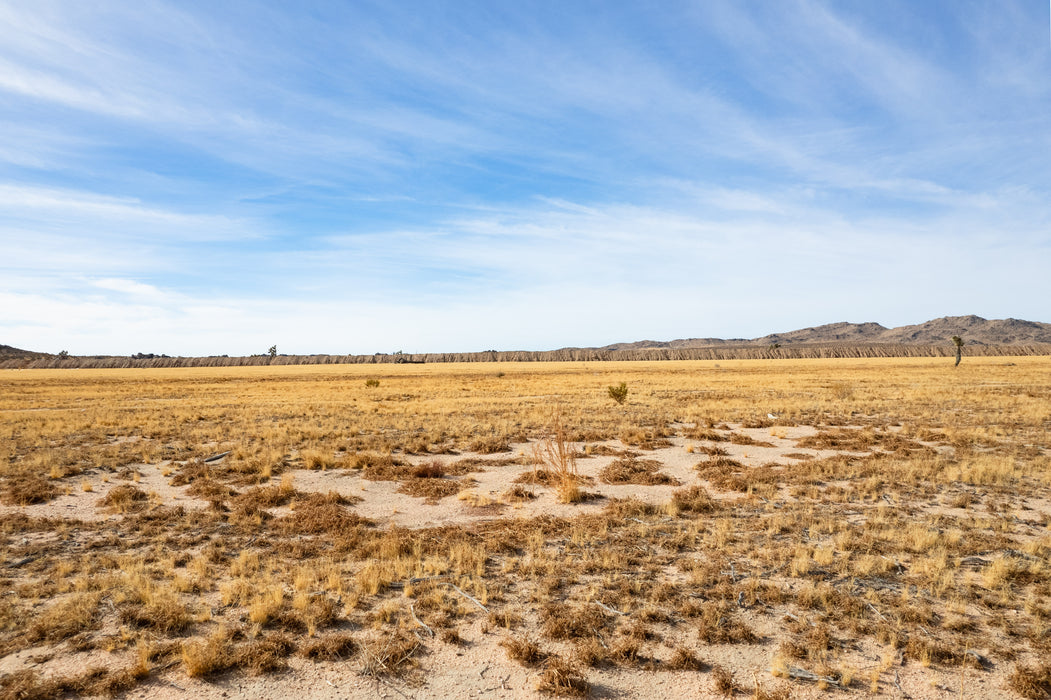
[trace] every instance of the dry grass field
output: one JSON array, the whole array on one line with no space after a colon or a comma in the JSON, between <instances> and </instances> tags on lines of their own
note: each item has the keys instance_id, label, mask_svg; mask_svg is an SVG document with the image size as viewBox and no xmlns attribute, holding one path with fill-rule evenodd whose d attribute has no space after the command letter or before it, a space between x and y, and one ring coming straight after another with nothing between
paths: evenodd
<instances>
[{"instance_id":1,"label":"dry grass field","mask_svg":"<svg viewBox=\"0 0 1051 700\"><path fill-rule=\"evenodd\" d=\"M529 697L535 694L608 697L1051 697L1051 358L1047 357L967 357L958 369L944 358L308 366L110 370L0 371L0 698L111 696ZM621 404L608 391L623 381L629 392Z\"/></svg>"}]
</instances>

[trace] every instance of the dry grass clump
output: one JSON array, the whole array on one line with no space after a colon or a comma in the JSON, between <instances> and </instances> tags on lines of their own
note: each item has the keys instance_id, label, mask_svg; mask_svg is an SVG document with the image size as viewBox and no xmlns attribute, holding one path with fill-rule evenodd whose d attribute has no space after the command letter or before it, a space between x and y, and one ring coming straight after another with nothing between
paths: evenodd
<instances>
[{"instance_id":1,"label":"dry grass clump","mask_svg":"<svg viewBox=\"0 0 1051 700\"><path fill-rule=\"evenodd\" d=\"M702 478L723 473L729 470L741 470L745 468L741 462L724 456L715 456L715 457L701 461L694 467L702 476Z\"/></svg>"},{"instance_id":2,"label":"dry grass clump","mask_svg":"<svg viewBox=\"0 0 1051 700\"><path fill-rule=\"evenodd\" d=\"M749 483L754 483L755 470L744 466L738 460L727 457L713 457L699 462L694 468L700 478L710 481L717 488L729 491L747 491Z\"/></svg>"},{"instance_id":3,"label":"dry grass clump","mask_svg":"<svg viewBox=\"0 0 1051 700\"><path fill-rule=\"evenodd\" d=\"M639 428L626 428L620 432L618 437L624 444L644 450L650 451L670 446L671 442L665 438L671 435L670 431L660 428L655 427L648 430Z\"/></svg>"},{"instance_id":4,"label":"dry grass clump","mask_svg":"<svg viewBox=\"0 0 1051 700\"><path fill-rule=\"evenodd\" d=\"M134 628L151 630L164 635L181 635L190 629L196 620L191 611L175 592L168 590L147 590L136 596L137 600L121 607L119 614L121 622Z\"/></svg>"},{"instance_id":5,"label":"dry grass clump","mask_svg":"<svg viewBox=\"0 0 1051 700\"><path fill-rule=\"evenodd\" d=\"M52 680L44 681L36 670L28 669L21 669L0 676L0 692L4 698L16 699L20 700L24 698L29 699L61 697L65 693L74 690L56 683Z\"/></svg>"},{"instance_id":6,"label":"dry grass clump","mask_svg":"<svg viewBox=\"0 0 1051 700\"><path fill-rule=\"evenodd\" d=\"M543 693L567 697L587 697L591 691L590 684L574 665L557 656L547 660L536 689Z\"/></svg>"},{"instance_id":7,"label":"dry grass clump","mask_svg":"<svg viewBox=\"0 0 1051 700\"><path fill-rule=\"evenodd\" d=\"M508 658L519 663L524 666L531 667L539 666L549 658L550 654L542 650L536 640L507 637L499 642L500 646L504 648Z\"/></svg>"},{"instance_id":8,"label":"dry grass clump","mask_svg":"<svg viewBox=\"0 0 1051 700\"><path fill-rule=\"evenodd\" d=\"M274 633L258 637L239 647L235 656L236 666L247 670L254 675L260 675L281 671L287 668L286 658L296 650L296 643L289 635L281 633Z\"/></svg>"},{"instance_id":9,"label":"dry grass clump","mask_svg":"<svg viewBox=\"0 0 1051 700\"><path fill-rule=\"evenodd\" d=\"M545 486L551 488L556 488L561 482L562 477L552 470L537 468L520 474L514 481L517 484ZM590 478L577 474L568 477L576 484L583 484L588 482Z\"/></svg>"},{"instance_id":10,"label":"dry grass clump","mask_svg":"<svg viewBox=\"0 0 1051 700\"><path fill-rule=\"evenodd\" d=\"M683 436L688 439L694 440L714 442L721 442L729 440L726 436L715 430L711 427L699 425L695 427L683 430Z\"/></svg>"},{"instance_id":11,"label":"dry grass clump","mask_svg":"<svg viewBox=\"0 0 1051 700\"><path fill-rule=\"evenodd\" d=\"M823 622L812 627L808 627L801 633L782 643L779 649L779 653L789 658L808 661L817 663L826 661L829 657L829 652L838 646L832 636L829 626Z\"/></svg>"},{"instance_id":12,"label":"dry grass clump","mask_svg":"<svg viewBox=\"0 0 1051 700\"><path fill-rule=\"evenodd\" d=\"M182 645L181 652L182 665L185 672L192 678L204 678L234 668L237 662L236 657L230 653L229 647L233 639L233 633L223 626L204 639L200 638L189 640Z\"/></svg>"},{"instance_id":13,"label":"dry grass clump","mask_svg":"<svg viewBox=\"0 0 1051 700\"><path fill-rule=\"evenodd\" d=\"M580 452L577 453L577 458L587 458L599 456L605 456L626 457L639 456L638 452L631 450L622 449L612 446L604 444L585 444Z\"/></svg>"},{"instance_id":14,"label":"dry grass clump","mask_svg":"<svg viewBox=\"0 0 1051 700\"><path fill-rule=\"evenodd\" d=\"M696 671L701 672L708 671L711 667L696 656L689 648L682 646L677 646L672 656L663 667L669 670Z\"/></svg>"},{"instance_id":15,"label":"dry grass clump","mask_svg":"<svg viewBox=\"0 0 1051 700\"><path fill-rule=\"evenodd\" d=\"M474 479L458 479L425 477L423 478L411 478L403 481L399 487L398 492L425 499L425 503L436 504L443 498L456 494L477 484Z\"/></svg>"},{"instance_id":16,"label":"dry grass clump","mask_svg":"<svg viewBox=\"0 0 1051 700\"><path fill-rule=\"evenodd\" d=\"M600 480L608 484L668 485L679 485L680 481L660 471L661 463L654 460L630 458L626 459L620 458L615 460L601 470L600 475Z\"/></svg>"},{"instance_id":17,"label":"dry grass clump","mask_svg":"<svg viewBox=\"0 0 1051 700\"><path fill-rule=\"evenodd\" d=\"M106 496L98 501L98 506L107 508L112 512L123 513L136 512L145 508L149 499L148 494L137 487L129 484L112 487Z\"/></svg>"},{"instance_id":18,"label":"dry grass clump","mask_svg":"<svg viewBox=\"0 0 1051 700\"><path fill-rule=\"evenodd\" d=\"M342 466L343 460L336 456L333 452L327 450L309 449L300 451L299 455L303 468L311 470L325 470Z\"/></svg>"},{"instance_id":19,"label":"dry grass clump","mask_svg":"<svg viewBox=\"0 0 1051 700\"><path fill-rule=\"evenodd\" d=\"M747 467L732 459L720 457L699 463L695 468L699 477L708 481L718 489L736 491L744 493L757 490L771 492L771 487L775 486L785 478L784 467L775 463L754 467Z\"/></svg>"},{"instance_id":20,"label":"dry grass clump","mask_svg":"<svg viewBox=\"0 0 1051 700\"><path fill-rule=\"evenodd\" d=\"M1039 665L1032 665L1019 664L1014 667L1008 679L1008 686L1012 690L1028 700L1045 700L1051 697L1051 663L1044 663Z\"/></svg>"},{"instance_id":21,"label":"dry grass clump","mask_svg":"<svg viewBox=\"0 0 1051 700\"><path fill-rule=\"evenodd\" d=\"M369 520L348 509L344 504L349 502L347 498L335 492L327 494L315 493L297 503L294 512L275 521L277 526L289 533L339 535L346 537L362 528L372 527L373 523Z\"/></svg>"},{"instance_id":22,"label":"dry grass clump","mask_svg":"<svg viewBox=\"0 0 1051 700\"><path fill-rule=\"evenodd\" d=\"M657 515L664 512L659 506L646 502L634 497L625 499L611 498L603 509L603 513L606 517L619 519L638 518Z\"/></svg>"},{"instance_id":23,"label":"dry grass clump","mask_svg":"<svg viewBox=\"0 0 1051 700\"><path fill-rule=\"evenodd\" d=\"M22 506L48 502L58 495L59 491L52 482L39 475L13 475L5 477L2 493L2 500L4 504Z\"/></svg>"},{"instance_id":24,"label":"dry grass clump","mask_svg":"<svg viewBox=\"0 0 1051 700\"><path fill-rule=\"evenodd\" d=\"M25 635L27 641L31 643L46 642L55 643L98 628L101 615L99 604L102 596L96 592L76 592L53 603L29 622Z\"/></svg>"},{"instance_id":25,"label":"dry grass clump","mask_svg":"<svg viewBox=\"0 0 1051 700\"><path fill-rule=\"evenodd\" d=\"M592 667L613 666L641 667L651 670L656 669L659 662L642 654L643 644L639 639L630 636L616 638L609 644L597 637L589 637L580 639L575 641L574 659L583 665Z\"/></svg>"},{"instance_id":26,"label":"dry grass clump","mask_svg":"<svg viewBox=\"0 0 1051 700\"><path fill-rule=\"evenodd\" d=\"M529 466L533 464L533 460L529 457L523 456L504 456L495 458L473 457L467 457L457 460L446 466L447 474L459 475L474 472L482 472L490 468L518 465Z\"/></svg>"},{"instance_id":27,"label":"dry grass clump","mask_svg":"<svg viewBox=\"0 0 1051 700\"><path fill-rule=\"evenodd\" d=\"M348 633L333 633L309 639L300 646L298 653L305 658L315 661L344 661L352 657L358 650L360 644Z\"/></svg>"},{"instance_id":28,"label":"dry grass clump","mask_svg":"<svg viewBox=\"0 0 1051 700\"><path fill-rule=\"evenodd\" d=\"M169 483L173 486L184 486L192 483L198 480L211 480L213 477L213 470L206 464L198 460L194 460L183 465L173 477Z\"/></svg>"},{"instance_id":29,"label":"dry grass clump","mask_svg":"<svg viewBox=\"0 0 1051 700\"><path fill-rule=\"evenodd\" d=\"M869 452L875 450L904 454L936 454L935 450L895 432L873 429L840 429L823 430L814 435L802 438L796 443L799 448L806 448L847 451L854 452Z\"/></svg>"},{"instance_id":30,"label":"dry grass clump","mask_svg":"<svg viewBox=\"0 0 1051 700\"><path fill-rule=\"evenodd\" d=\"M406 462L396 458L391 455L368 451L353 454L346 461L347 468L362 470L364 478L377 481L392 480L399 480L404 474L404 467L408 466Z\"/></svg>"},{"instance_id":31,"label":"dry grass clump","mask_svg":"<svg viewBox=\"0 0 1051 700\"><path fill-rule=\"evenodd\" d=\"M250 488L233 498L232 504L235 508L252 510L277 507L289 504L299 494L289 485L271 485L263 487L258 486Z\"/></svg>"},{"instance_id":32,"label":"dry grass clump","mask_svg":"<svg viewBox=\"0 0 1051 700\"><path fill-rule=\"evenodd\" d=\"M954 639L953 636L932 638L918 632L909 636L903 651L906 658L917 661L924 665L937 664L952 666L958 666L969 665L981 668L980 662L974 657L967 654L967 644L961 644L958 638Z\"/></svg>"},{"instance_id":33,"label":"dry grass clump","mask_svg":"<svg viewBox=\"0 0 1051 700\"><path fill-rule=\"evenodd\" d=\"M730 697L741 689L737 683L732 673L725 667L721 665L716 665L711 669L712 685L715 692L726 697Z\"/></svg>"},{"instance_id":34,"label":"dry grass clump","mask_svg":"<svg viewBox=\"0 0 1051 700\"><path fill-rule=\"evenodd\" d=\"M708 644L755 644L761 642L761 637L732 611L729 604L711 602L703 605L701 614L698 619L698 639Z\"/></svg>"},{"instance_id":35,"label":"dry grass clump","mask_svg":"<svg viewBox=\"0 0 1051 700\"><path fill-rule=\"evenodd\" d=\"M238 495L238 491L229 485L222 483L211 478L206 477L192 481L186 491L187 494L203 500L225 500Z\"/></svg>"},{"instance_id":36,"label":"dry grass clump","mask_svg":"<svg viewBox=\"0 0 1051 700\"><path fill-rule=\"evenodd\" d=\"M30 669L18 670L0 677L0 697L21 700L42 700L48 698L59 698L71 695L116 697L129 690L149 676L148 665L135 664L127 668L114 671L101 667L95 667L74 676L43 678L37 671Z\"/></svg>"},{"instance_id":37,"label":"dry grass clump","mask_svg":"<svg viewBox=\"0 0 1051 700\"><path fill-rule=\"evenodd\" d=\"M361 652L364 662L360 671L362 675L374 677L402 675L416 668L418 664L416 657L422 647L421 641L407 630L396 629L361 646Z\"/></svg>"},{"instance_id":38,"label":"dry grass clump","mask_svg":"<svg viewBox=\"0 0 1051 700\"><path fill-rule=\"evenodd\" d=\"M507 437L497 436L475 438L468 443L468 451L480 454L495 454L512 451Z\"/></svg>"},{"instance_id":39,"label":"dry grass clump","mask_svg":"<svg viewBox=\"0 0 1051 700\"><path fill-rule=\"evenodd\" d=\"M236 669L244 669L256 676L287 669L285 658L295 651L296 645L292 638L282 632L263 635L249 640L242 630L225 627L220 627L206 638L195 638L182 643L181 658L183 670L192 678L207 678Z\"/></svg>"},{"instance_id":40,"label":"dry grass clump","mask_svg":"<svg viewBox=\"0 0 1051 700\"><path fill-rule=\"evenodd\" d=\"M728 456L729 452L725 449L717 445L692 445L690 450L694 453L705 454L711 457L719 457Z\"/></svg>"},{"instance_id":41,"label":"dry grass clump","mask_svg":"<svg viewBox=\"0 0 1051 700\"><path fill-rule=\"evenodd\" d=\"M500 497L507 502L514 503L523 502L536 499L537 497L536 493L520 484L516 484L504 492Z\"/></svg>"},{"instance_id":42,"label":"dry grass clump","mask_svg":"<svg viewBox=\"0 0 1051 700\"><path fill-rule=\"evenodd\" d=\"M699 485L696 485L673 492L671 503L677 513L700 514L712 513L717 509L717 505L705 488Z\"/></svg>"},{"instance_id":43,"label":"dry grass clump","mask_svg":"<svg viewBox=\"0 0 1051 700\"><path fill-rule=\"evenodd\" d=\"M562 640L568 640L587 637L592 637L608 627L612 621L612 616L595 604L584 604L573 606L562 603L549 603L542 608L540 612L541 633L549 639Z\"/></svg>"},{"instance_id":44,"label":"dry grass clump","mask_svg":"<svg viewBox=\"0 0 1051 700\"><path fill-rule=\"evenodd\" d=\"M775 445L767 441L759 441L746 434L734 432L729 435L729 440L732 444L761 447L774 447Z\"/></svg>"},{"instance_id":45,"label":"dry grass clump","mask_svg":"<svg viewBox=\"0 0 1051 700\"><path fill-rule=\"evenodd\" d=\"M440 478L446 475L443 464L437 460L432 461L418 465L412 468L409 472L412 478L427 479L429 478L434 479Z\"/></svg>"}]
</instances>

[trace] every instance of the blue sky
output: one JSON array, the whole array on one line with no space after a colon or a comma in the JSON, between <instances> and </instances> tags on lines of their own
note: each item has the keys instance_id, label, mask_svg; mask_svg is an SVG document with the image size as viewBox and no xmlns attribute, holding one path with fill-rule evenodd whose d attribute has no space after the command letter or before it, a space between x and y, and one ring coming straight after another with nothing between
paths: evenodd
<instances>
[{"instance_id":1,"label":"blue sky","mask_svg":"<svg viewBox=\"0 0 1051 700\"><path fill-rule=\"evenodd\" d=\"M684 337L748 337L840 320L901 325L960 313L1051 321L1051 40L1047 2L820 2L816 0L659 2L9 2L0 0L0 342L39 351L83 353L252 354L274 345L286 353L363 353L538 349Z\"/></svg>"}]
</instances>

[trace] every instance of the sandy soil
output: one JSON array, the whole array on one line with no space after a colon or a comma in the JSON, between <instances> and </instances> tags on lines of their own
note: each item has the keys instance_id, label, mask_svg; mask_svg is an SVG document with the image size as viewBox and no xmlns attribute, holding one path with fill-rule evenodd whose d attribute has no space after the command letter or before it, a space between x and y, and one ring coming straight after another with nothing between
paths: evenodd
<instances>
[{"instance_id":1,"label":"sandy soil","mask_svg":"<svg viewBox=\"0 0 1051 700\"><path fill-rule=\"evenodd\" d=\"M420 660L420 671L409 679L381 681L360 676L353 662L311 662L292 656L287 672L261 677L230 674L205 682L189 678L176 667L162 672L127 694L131 698L416 698L535 698L538 672L510 661L498 643L506 632L487 628L480 619L460 629L465 645L435 644ZM571 505L559 504L551 490L534 486L539 498L529 502L475 507L453 495L432 506L419 498L397 493L398 482L366 481L357 471L292 471L293 486L299 491L336 492L362 498L353 510L385 527L420 528L514 517L528 518L548 513L565 517L603 509L604 499ZM996 698L1010 696L1004 688L1007 668L942 670L914 664L887 664L878 649L864 642L846 658L866 687L872 669L883 669L875 694L886 697L937 698ZM156 502L204 509L208 503L187 495L186 488L169 485L173 465L163 463L134 465L124 478L85 473L81 487L42 505L0 507L0 518L19 511L34 516L86 521L117 520L123 516L100 509L97 502L116 486L133 482ZM709 673L663 671L647 672L612 669L588 669L594 698L716 698ZM744 687L789 688L793 699L841 695L809 683L785 681L772 676L769 669L777 645L711 645L703 648L703 660L728 667ZM750 466L793 460L787 454L805 453L821 459L836 452L797 448L796 441L818 431L807 427L750 430L729 426L759 441L773 443L773 447L720 443L730 457ZM97 651L84 654L58 653L39 647L0 658L0 674L30 667L54 675L95 665L120 666L129 658ZM597 475L615 456L596 456L578 460L580 474L594 478L584 490L607 497L636 497L655 504L667 502L677 486L604 485ZM695 441L672 437L670 446L640 454L661 463L663 471L686 485L699 483L694 468L702 457L687 450ZM490 466L470 476L478 482L471 490L495 503L528 466ZM777 635L779 620L775 615L746 614L749 623L762 634ZM450 464L471 454L404 457L417 462L437 460ZM678 640L664 639L658 653L669 657ZM529 444L515 444L510 456L531 454ZM1031 503L1029 507L1048 512L1048 503ZM626 449L617 441L604 444L618 450ZM850 690L850 695L867 695L868 691ZM474 455L484 459L504 455Z\"/></svg>"}]
</instances>

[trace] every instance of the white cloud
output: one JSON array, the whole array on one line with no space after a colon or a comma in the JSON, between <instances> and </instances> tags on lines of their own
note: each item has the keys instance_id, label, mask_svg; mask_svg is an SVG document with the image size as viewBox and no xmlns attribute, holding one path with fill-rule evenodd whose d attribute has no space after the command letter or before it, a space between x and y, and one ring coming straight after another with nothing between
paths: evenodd
<instances>
[{"instance_id":1,"label":"white cloud","mask_svg":"<svg viewBox=\"0 0 1051 700\"><path fill-rule=\"evenodd\" d=\"M95 287L141 298L163 299L167 294L154 286L128 279L112 278L104 278L90 281L89 284Z\"/></svg>"},{"instance_id":2,"label":"white cloud","mask_svg":"<svg viewBox=\"0 0 1051 700\"><path fill-rule=\"evenodd\" d=\"M142 240L192 242L252 238L260 237L260 231L248 220L218 214L188 214L146 204L134 198L108 196L77 190L5 184L0 183L0 237L16 242L13 229L49 231L84 243L131 237Z\"/></svg>"}]
</instances>

